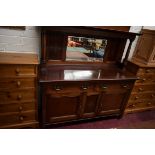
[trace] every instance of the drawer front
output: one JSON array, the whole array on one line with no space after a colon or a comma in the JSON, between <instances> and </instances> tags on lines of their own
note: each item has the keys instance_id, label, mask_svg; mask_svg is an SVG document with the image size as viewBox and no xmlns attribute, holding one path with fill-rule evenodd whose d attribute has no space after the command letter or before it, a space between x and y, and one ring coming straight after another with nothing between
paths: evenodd
<instances>
[{"instance_id":1,"label":"drawer front","mask_svg":"<svg viewBox=\"0 0 155 155\"><path fill-rule=\"evenodd\" d=\"M35 98L36 93L35 95L35 89L26 89L28 90L24 89L26 90L14 91L10 92L8 91L0 92L0 104L13 103L13 102L17 103L29 101L33 101L36 97Z\"/></svg>"},{"instance_id":2,"label":"drawer front","mask_svg":"<svg viewBox=\"0 0 155 155\"><path fill-rule=\"evenodd\" d=\"M154 107L155 105L155 100L149 100L151 101L147 100L144 100L146 101L136 102L129 102L127 106L127 108L132 109L145 108Z\"/></svg>"},{"instance_id":3,"label":"drawer front","mask_svg":"<svg viewBox=\"0 0 155 155\"><path fill-rule=\"evenodd\" d=\"M0 77L16 77L31 76L35 76L36 74L36 70L34 65L0 65Z\"/></svg>"},{"instance_id":4,"label":"drawer front","mask_svg":"<svg viewBox=\"0 0 155 155\"><path fill-rule=\"evenodd\" d=\"M105 82L101 82L98 87L98 90L103 91L111 92L114 91L125 92L129 90L133 87L133 83L131 82L125 82L127 81L118 83L118 80L115 84L115 82L111 83Z\"/></svg>"},{"instance_id":5,"label":"drawer front","mask_svg":"<svg viewBox=\"0 0 155 155\"><path fill-rule=\"evenodd\" d=\"M20 113L8 115L0 115L0 126L12 124L18 123L22 123L21 124L25 122L35 120L35 111L30 112Z\"/></svg>"},{"instance_id":6,"label":"drawer front","mask_svg":"<svg viewBox=\"0 0 155 155\"><path fill-rule=\"evenodd\" d=\"M20 112L32 110L35 110L35 103L33 102L29 102L31 103L24 103L10 104L0 104L0 114L11 112Z\"/></svg>"},{"instance_id":7,"label":"drawer front","mask_svg":"<svg viewBox=\"0 0 155 155\"><path fill-rule=\"evenodd\" d=\"M147 85L135 85L132 91L133 92L138 92L139 93L147 91L155 91L155 85L151 84Z\"/></svg>"},{"instance_id":8,"label":"drawer front","mask_svg":"<svg viewBox=\"0 0 155 155\"><path fill-rule=\"evenodd\" d=\"M70 84L66 83L65 84L63 83L57 83L50 85L46 86L46 91L47 95L48 93L52 94L50 93L55 94L62 94L73 93L77 92L75 93L79 93L83 91L85 92L89 91L87 92L92 92L96 90L96 88L95 84L88 83L82 82L84 83L80 82L82 83L68 83Z\"/></svg>"},{"instance_id":9,"label":"drawer front","mask_svg":"<svg viewBox=\"0 0 155 155\"><path fill-rule=\"evenodd\" d=\"M141 82L141 84L150 83L155 83L155 74L142 74L144 75L140 75L138 76L139 80L136 80L136 84L140 84Z\"/></svg>"},{"instance_id":10,"label":"drawer front","mask_svg":"<svg viewBox=\"0 0 155 155\"><path fill-rule=\"evenodd\" d=\"M139 101L143 99L151 99L149 100L155 99L155 92L146 92L142 93L132 93L129 100L135 101Z\"/></svg>"},{"instance_id":11,"label":"drawer front","mask_svg":"<svg viewBox=\"0 0 155 155\"><path fill-rule=\"evenodd\" d=\"M151 74L149 73L154 74L155 74L155 68L140 68L138 72L138 75L143 74Z\"/></svg>"},{"instance_id":12,"label":"drawer front","mask_svg":"<svg viewBox=\"0 0 155 155\"><path fill-rule=\"evenodd\" d=\"M24 88L35 87L36 83L36 82L35 78L17 78L9 79L11 78L6 78L4 79L0 79L0 90L9 89L17 89Z\"/></svg>"}]
</instances>

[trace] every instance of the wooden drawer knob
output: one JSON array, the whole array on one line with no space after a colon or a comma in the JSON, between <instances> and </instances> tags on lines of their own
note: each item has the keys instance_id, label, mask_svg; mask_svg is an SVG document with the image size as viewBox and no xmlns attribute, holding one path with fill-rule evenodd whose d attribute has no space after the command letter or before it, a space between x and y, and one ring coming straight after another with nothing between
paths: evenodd
<instances>
[{"instance_id":1,"label":"wooden drawer knob","mask_svg":"<svg viewBox=\"0 0 155 155\"><path fill-rule=\"evenodd\" d=\"M20 73L20 69L18 68L16 68L15 71L17 75Z\"/></svg>"},{"instance_id":2,"label":"wooden drawer knob","mask_svg":"<svg viewBox=\"0 0 155 155\"><path fill-rule=\"evenodd\" d=\"M145 90L142 88L137 89L140 91L141 91Z\"/></svg>"},{"instance_id":3,"label":"wooden drawer knob","mask_svg":"<svg viewBox=\"0 0 155 155\"><path fill-rule=\"evenodd\" d=\"M141 80L144 82L147 80L144 78Z\"/></svg>"},{"instance_id":4,"label":"wooden drawer knob","mask_svg":"<svg viewBox=\"0 0 155 155\"><path fill-rule=\"evenodd\" d=\"M20 116L19 119L21 121L25 120L24 119L23 116Z\"/></svg>"},{"instance_id":5,"label":"wooden drawer knob","mask_svg":"<svg viewBox=\"0 0 155 155\"><path fill-rule=\"evenodd\" d=\"M147 68L146 73L150 73L150 70L148 69Z\"/></svg>"},{"instance_id":6,"label":"wooden drawer knob","mask_svg":"<svg viewBox=\"0 0 155 155\"><path fill-rule=\"evenodd\" d=\"M23 107L21 106L19 106L19 110L22 111L23 109Z\"/></svg>"},{"instance_id":7,"label":"wooden drawer knob","mask_svg":"<svg viewBox=\"0 0 155 155\"><path fill-rule=\"evenodd\" d=\"M135 104L132 104L133 109L135 106Z\"/></svg>"},{"instance_id":8,"label":"wooden drawer knob","mask_svg":"<svg viewBox=\"0 0 155 155\"><path fill-rule=\"evenodd\" d=\"M138 95L137 97L136 95L135 99L139 99Z\"/></svg>"},{"instance_id":9,"label":"wooden drawer knob","mask_svg":"<svg viewBox=\"0 0 155 155\"><path fill-rule=\"evenodd\" d=\"M153 103L150 102L146 104L148 105L149 106Z\"/></svg>"},{"instance_id":10,"label":"wooden drawer knob","mask_svg":"<svg viewBox=\"0 0 155 155\"><path fill-rule=\"evenodd\" d=\"M128 85L123 85L122 87L126 89L128 88Z\"/></svg>"},{"instance_id":11,"label":"wooden drawer knob","mask_svg":"<svg viewBox=\"0 0 155 155\"><path fill-rule=\"evenodd\" d=\"M22 99L22 95L19 94L17 97L18 100L21 100Z\"/></svg>"},{"instance_id":12,"label":"wooden drawer knob","mask_svg":"<svg viewBox=\"0 0 155 155\"><path fill-rule=\"evenodd\" d=\"M155 96L153 93L151 96L153 99Z\"/></svg>"},{"instance_id":13,"label":"wooden drawer knob","mask_svg":"<svg viewBox=\"0 0 155 155\"><path fill-rule=\"evenodd\" d=\"M20 87L21 86L21 82L19 81L17 81L17 86Z\"/></svg>"},{"instance_id":14,"label":"wooden drawer knob","mask_svg":"<svg viewBox=\"0 0 155 155\"><path fill-rule=\"evenodd\" d=\"M60 86L55 86L55 88L53 88L57 91L60 91L61 90Z\"/></svg>"},{"instance_id":15,"label":"wooden drawer knob","mask_svg":"<svg viewBox=\"0 0 155 155\"><path fill-rule=\"evenodd\" d=\"M132 104L127 107L129 108L134 108L135 106L135 104Z\"/></svg>"}]
</instances>

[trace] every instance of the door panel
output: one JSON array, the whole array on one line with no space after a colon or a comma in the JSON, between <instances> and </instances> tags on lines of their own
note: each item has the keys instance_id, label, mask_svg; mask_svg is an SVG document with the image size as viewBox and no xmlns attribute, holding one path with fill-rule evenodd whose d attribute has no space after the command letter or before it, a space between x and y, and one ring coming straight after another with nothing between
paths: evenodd
<instances>
[{"instance_id":1,"label":"door panel","mask_svg":"<svg viewBox=\"0 0 155 155\"><path fill-rule=\"evenodd\" d=\"M114 92L112 93L103 93L101 98L99 110L99 114L104 114L108 113L106 114L120 113L121 111L122 106L125 99L127 95L127 93L119 92Z\"/></svg>"},{"instance_id":2,"label":"door panel","mask_svg":"<svg viewBox=\"0 0 155 155\"><path fill-rule=\"evenodd\" d=\"M100 95L101 94L96 93L98 94L86 94L86 100L84 105L86 106L84 106L83 117L91 117L95 116L99 105Z\"/></svg>"},{"instance_id":3,"label":"door panel","mask_svg":"<svg viewBox=\"0 0 155 155\"><path fill-rule=\"evenodd\" d=\"M78 118L79 110L80 110L81 98L81 94L79 94L73 95L71 93L67 95L62 95L62 93L59 97L58 95L56 96L48 95L46 98L46 122L52 122L63 121L70 120Z\"/></svg>"}]
</instances>

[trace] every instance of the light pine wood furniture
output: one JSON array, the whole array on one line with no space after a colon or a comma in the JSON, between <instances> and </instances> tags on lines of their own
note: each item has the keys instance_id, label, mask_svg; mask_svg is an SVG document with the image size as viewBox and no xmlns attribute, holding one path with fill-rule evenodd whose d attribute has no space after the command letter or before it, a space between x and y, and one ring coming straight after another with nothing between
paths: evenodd
<instances>
[{"instance_id":1,"label":"light pine wood furniture","mask_svg":"<svg viewBox=\"0 0 155 155\"><path fill-rule=\"evenodd\" d=\"M148 65L150 66L137 62L133 61L129 61L127 66L128 70L129 70L135 74L139 79L135 82L133 89L128 102L125 112L128 113L143 111L147 110L151 110L155 109L155 64L153 65Z\"/></svg>"},{"instance_id":2,"label":"light pine wood furniture","mask_svg":"<svg viewBox=\"0 0 155 155\"><path fill-rule=\"evenodd\" d=\"M136 81L130 97L125 111L126 111L126 113L136 112L155 109L155 32L154 30L150 30L144 29L141 32L142 34L139 38L132 60L128 62L127 69L135 74L139 79Z\"/></svg>"},{"instance_id":3,"label":"light pine wood furniture","mask_svg":"<svg viewBox=\"0 0 155 155\"><path fill-rule=\"evenodd\" d=\"M155 63L155 30L152 30L142 29L141 33L143 34L139 37L139 38L134 54L132 59L136 62L139 62L146 65L154 65Z\"/></svg>"},{"instance_id":4,"label":"light pine wood furniture","mask_svg":"<svg viewBox=\"0 0 155 155\"><path fill-rule=\"evenodd\" d=\"M19 53L1 52L0 55L0 128L36 128L38 125L38 121L37 90L37 72L38 58L36 54L32 53Z\"/></svg>"}]
</instances>

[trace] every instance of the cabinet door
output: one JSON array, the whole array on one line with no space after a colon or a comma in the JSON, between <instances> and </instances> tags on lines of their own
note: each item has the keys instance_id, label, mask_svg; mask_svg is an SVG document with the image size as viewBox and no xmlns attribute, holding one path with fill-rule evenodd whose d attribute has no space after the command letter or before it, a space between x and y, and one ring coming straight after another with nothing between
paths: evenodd
<instances>
[{"instance_id":1,"label":"cabinet door","mask_svg":"<svg viewBox=\"0 0 155 155\"><path fill-rule=\"evenodd\" d=\"M110 114L121 114L121 112L123 108L127 98L128 94L127 92L120 92L114 91L116 92L102 92L100 103L99 110L98 108L99 112L98 110L99 115Z\"/></svg>"},{"instance_id":2,"label":"cabinet door","mask_svg":"<svg viewBox=\"0 0 155 155\"><path fill-rule=\"evenodd\" d=\"M44 120L46 123L63 122L70 120L74 120L78 118L80 112L82 100L82 95L79 93L68 93L64 94L60 93L62 94L47 94L45 98L44 106L45 112Z\"/></svg>"},{"instance_id":3,"label":"cabinet door","mask_svg":"<svg viewBox=\"0 0 155 155\"><path fill-rule=\"evenodd\" d=\"M93 117L95 116L99 105L100 97L100 93L96 93L98 92L94 93L88 93L84 95L84 99L85 97L84 102L84 108L83 106L82 110L83 108L82 117L86 118Z\"/></svg>"}]
</instances>

